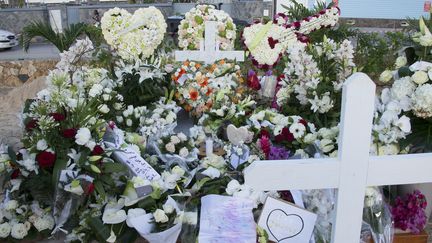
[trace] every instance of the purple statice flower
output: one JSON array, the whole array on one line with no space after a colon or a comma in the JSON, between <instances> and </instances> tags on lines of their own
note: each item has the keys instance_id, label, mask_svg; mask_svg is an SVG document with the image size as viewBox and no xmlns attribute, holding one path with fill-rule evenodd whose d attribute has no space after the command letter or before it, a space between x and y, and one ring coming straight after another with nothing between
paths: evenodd
<instances>
[{"instance_id":1,"label":"purple statice flower","mask_svg":"<svg viewBox=\"0 0 432 243\"><path fill-rule=\"evenodd\" d=\"M416 190L415 189L414 193L410 193L404 199L397 197L391 211L393 218L395 227L404 230L408 230L414 233L420 233L425 227L427 218L425 213L425 209L427 205L425 197L420 191Z\"/></svg>"},{"instance_id":2,"label":"purple statice flower","mask_svg":"<svg viewBox=\"0 0 432 243\"><path fill-rule=\"evenodd\" d=\"M290 154L289 150L286 149L282 147L276 146L271 146L270 149L270 151L268 155L268 159L271 160L284 160L289 158L289 154Z\"/></svg>"}]
</instances>

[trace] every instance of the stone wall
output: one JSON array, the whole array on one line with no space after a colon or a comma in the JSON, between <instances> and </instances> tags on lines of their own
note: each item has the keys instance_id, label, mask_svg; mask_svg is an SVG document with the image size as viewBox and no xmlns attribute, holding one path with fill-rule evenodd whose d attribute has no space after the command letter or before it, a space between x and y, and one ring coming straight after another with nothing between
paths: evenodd
<instances>
[{"instance_id":1,"label":"stone wall","mask_svg":"<svg viewBox=\"0 0 432 243\"><path fill-rule=\"evenodd\" d=\"M26 60L24 61L0 61L0 88L6 88L17 87L21 86L25 83L29 83L38 78L46 76L50 70L54 68L58 60Z\"/></svg>"},{"instance_id":2,"label":"stone wall","mask_svg":"<svg viewBox=\"0 0 432 243\"><path fill-rule=\"evenodd\" d=\"M48 21L48 13L46 8L29 8L27 9L24 8L20 9L0 9L0 29L4 29L16 33L16 34L21 33L22 29L33 21Z\"/></svg>"}]
</instances>

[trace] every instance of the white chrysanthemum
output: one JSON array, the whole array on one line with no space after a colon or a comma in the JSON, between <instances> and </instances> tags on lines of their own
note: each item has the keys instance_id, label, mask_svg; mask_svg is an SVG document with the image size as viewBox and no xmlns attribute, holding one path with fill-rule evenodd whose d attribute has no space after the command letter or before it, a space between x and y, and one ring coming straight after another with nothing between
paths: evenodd
<instances>
[{"instance_id":1,"label":"white chrysanthemum","mask_svg":"<svg viewBox=\"0 0 432 243\"><path fill-rule=\"evenodd\" d=\"M423 71L417 71L412 75L412 79L415 83L420 85L425 83L430 80L429 79L429 78L427 73Z\"/></svg>"},{"instance_id":2,"label":"white chrysanthemum","mask_svg":"<svg viewBox=\"0 0 432 243\"><path fill-rule=\"evenodd\" d=\"M414 113L417 117L426 118L432 117L432 85L430 84L426 84L418 87L412 97L413 103L413 111Z\"/></svg>"},{"instance_id":3,"label":"white chrysanthemum","mask_svg":"<svg viewBox=\"0 0 432 243\"><path fill-rule=\"evenodd\" d=\"M303 124L299 123L294 123L289 127L289 131L293 134L294 138L298 139L299 138L303 136L305 134L306 128Z\"/></svg>"}]
</instances>

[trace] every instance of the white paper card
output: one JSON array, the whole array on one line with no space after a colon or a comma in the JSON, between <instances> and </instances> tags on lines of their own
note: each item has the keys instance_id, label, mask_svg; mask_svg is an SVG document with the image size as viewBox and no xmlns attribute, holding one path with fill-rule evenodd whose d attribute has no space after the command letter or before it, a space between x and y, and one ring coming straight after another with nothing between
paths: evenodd
<instances>
[{"instance_id":1,"label":"white paper card","mask_svg":"<svg viewBox=\"0 0 432 243\"><path fill-rule=\"evenodd\" d=\"M201 198L200 230L198 240L199 243L218 243L222 242L227 243L245 243L256 242L256 228L252 210L254 205L252 201L248 199L217 195L208 195Z\"/></svg>"},{"instance_id":2,"label":"white paper card","mask_svg":"<svg viewBox=\"0 0 432 243\"><path fill-rule=\"evenodd\" d=\"M122 151L117 151L113 153L114 157L119 161L123 163L129 167L133 174L139 177L144 178L150 181L161 178L160 177L160 175L154 170L152 166L145 161L137 152L129 147L125 147L127 148L122 149Z\"/></svg>"},{"instance_id":3,"label":"white paper card","mask_svg":"<svg viewBox=\"0 0 432 243\"><path fill-rule=\"evenodd\" d=\"M258 225L266 230L269 236L269 239L276 242L289 243L309 243L310 239L311 239L317 215L287 202L268 197L263 208L263 210L258 222Z\"/></svg>"}]
</instances>

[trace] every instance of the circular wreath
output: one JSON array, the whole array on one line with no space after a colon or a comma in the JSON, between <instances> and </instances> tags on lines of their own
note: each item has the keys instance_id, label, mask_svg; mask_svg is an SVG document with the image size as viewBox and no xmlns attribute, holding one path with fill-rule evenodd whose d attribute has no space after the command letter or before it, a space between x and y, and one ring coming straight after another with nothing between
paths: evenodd
<instances>
[{"instance_id":1,"label":"circular wreath","mask_svg":"<svg viewBox=\"0 0 432 243\"><path fill-rule=\"evenodd\" d=\"M108 10L103 16L101 20L101 24L102 32L107 43L117 50L119 55L124 59L129 60L144 59L151 56L162 41L163 41L167 26L164 16L157 8L153 7L141 8L135 11L133 15L124 9L116 8Z\"/></svg>"},{"instance_id":2,"label":"circular wreath","mask_svg":"<svg viewBox=\"0 0 432 243\"><path fill-rule=\"evenodd\" d=\"M236 36L236 27L231 17L224 11L215 9L214 5L198 5L185 14L185 18L180 22L178 34L179 47L184 50L198 50L200 47L200 42L204 39L205 21L217 21L217 36L216 40L219 44L219 50L230 50L234 49L234 43Z\"/></svg>"}]
</instances>

